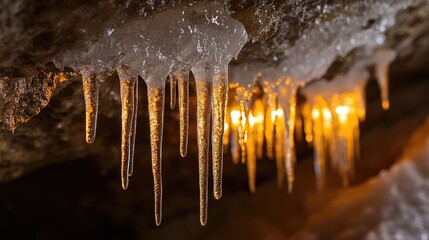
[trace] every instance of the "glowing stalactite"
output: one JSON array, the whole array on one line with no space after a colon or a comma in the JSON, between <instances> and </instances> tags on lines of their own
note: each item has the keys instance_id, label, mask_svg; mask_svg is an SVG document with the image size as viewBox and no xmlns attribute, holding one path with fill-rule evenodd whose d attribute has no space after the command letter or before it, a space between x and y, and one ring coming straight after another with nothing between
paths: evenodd
<instances>
[{"instance_id":1,"label":"glowing stalactite","mask_svg":"<svg viewBox=\"0 0 429 240\"><path fill-rule=\"evenodd\" d=\"M241 152L241 163L244 164L246 160L246 150L247 144L246 146L247 140L247 129L248 131L247 124L247 113L246 109L244 105L244 101L240 101L239 103L240 113L240 119L238 128L239 144Z\"/></svg>"},{"instance_id":2,"label":"glowing stalactite","mask_svg":"<svg viewBox=\"0 0 429 240\"><path fill-rule=\"evenodd\" d=\"M175 74L171 74L169 75L170 83L170 109L174 109L176 104L177 98L177 76L173 75Z\"/></svg>"},{"instance_id":3,"label":"glowing stalactite","mask_svg":"<svg viewBox=\"0 0 429 240\"><path fill-rule=\"evenodd\" d=\"M102 74L98 76L89 70L85 69L80 72L82 76L83 88L85 102L86 114L86 139L87 143L94 143L96 134L97 119L98 113L99 91L100 85L100 81L99 77L105 76Z\"/></svg>"},{"instance_id":4,"label":"glowing stalactite","mask_svg":"<svg viewBox=\"0 0 429 240\"><path fill-rule=\"evenodd\" d=\"M162 156L162 145L163 125L164 105L164 101L165 95L163 86L157 86L155 87L148 84L148 104L150 127L151 156L152 166L152 170L154 182L155 208L155 221L157 226L159 226L161 222L162 218L162 166L161 162Z\"/></svg>"},{"instance_id":5,"label":"glowing stalactite","mask_svg":"<svg viewBox=\"0 0 429 240\"><path fill-rule=\"evenodd\" d=\"M320 191L324 186L325 181L326 161L325 157L326 157L324 144L323 137L323 122L321 110L317 107L313 107L312 114L313 123L312 124L314 135L313 143L314 149L314 169L316 177L316 186Z\"/></svg>"},{"instance_id":6,"label":"glowing stalactite","mask_svg":"<svg viewBox=\"0 0 429 240\"><path fill-rule=\"evenodd\" d=\"M265 123L264 133L266 145L266 153L268 158L270 159L274 159L274 124L276 117L276 107L275 100L270 100L270 98L275 98L277 97L273 94L271 93L266 97L267 99L265 110L265 119L264 123Z\"/></svg>"},{"instance_id":7,"label":"glowing stalactite","mask_svg":"<svg viewBox=\"0 0 429 240\"><path fill-rule=\"evenodd\" d=\"M255 123L254 124L254 128L253 130L255 135L256 154L258 159L262 159L263 157L264 136L264 120L265 122L264 115L265 109L263 104L262 99L257 99L253 102L252 111Z\"/></svg>"},{"instance_id":8,"label":"glowing stalactite","mask_svg":"<svg viewBox=\"0 0 429 240\"><path fill-rule=\"evenodd\" d=\"M314 155L314 169L316 177L316 185L319 191L324 188L326 179L326 166L329 149L332 133L332 115L326 103L322 98L318 98L312 108L311 113L312 123L311 123L314 139L313 137Z\"/></svg>"},{"instance_id":9,"label":"glowing stalactite","mask_svg":"<svg viewBox=\"0 0 429 240\"><path fill-rule=\"evenodd\" d=\"M178 81L179 103L179 108L180 130L180 153L182 157L185 157L187 153L188 140L189 112L189 71L179 71L177 74Z\"/></svg>"},{"instance_id":10,"label":"glowing stalactite","mask_svg":"<svg viewBox=\"0 0 429 240\"><path fill-rule=\"evenodd\" d=\"M357 132L359 129L359 118L356 109L357 104L356 99L352 94L343 94L339 95L334 95L331 104L334 110L334 130L335 152L337 160L337 167L343 181L343 185L348 185L349 181L354 177L354 168L356 157L357 157L359 136Z\"/></svg>"},{"instance_id":11,"label":"glowing stalactite","mask_svg":"<svg viewBox=\"0 0 429 240\"><path fill-rule=\"evenodd\" d=\"M121 143L121 173L122 185L123 189L127 189L128 187L130 168L130 162L133 157L131 154L134 143L132 143L132 136L135 135L134 118L134 114L136 109L135 105L136 95L136 78L131 75L126 67L122 66L117 69L118 74L120 81L121 104L122 106L122 120Z\"/></svg>"},{"instance_id":12,"label":"glowing stalactite","mask_svg":"<svg viewBox=\"0 0 429 240\"><path fill-rule=\"evenodd\" d=\"M293 183L295 178L294 173L295 161L296 163L294 147L295 148L294 136L296 115L296 95L298 87L298 83L289 78L287 78L281 85L280 90L278 96L278 105L276 117L276 121L281 119L284 118L280 121L284 124L284 156L283 160L285 169L287 174L288 189L290 193L293 188ZM279 123L276 122L276 128Z\"/></svg>"},{"instance_id":13,"label":"glowing stalactite","mask_svg":"<svg viewBox=\"0 0 429 240\"><path fill-rule=\"evenodd\" d=\"M381 91L382 106L384 110L388 110L390 107L389 98L389 94L388 87L389 89L388 82L389 84L388 77L388 66L390 65L383 63L378 63L380 64L376 64L376 73L378 81Z\"/></svg>"},{"instance_id":14,"label":"glowing stalactite","mask_svg":"<svg viewBox=\"0 0 429 240\"><path fill-rule=\"evenodd\" d=\"M253 116L252 111L249 115L248 122L249 130L248 128L247 149L246 147L247 153L247 163L248 181L249 189L253 194L256 190L256 183L255 185L256 177L256 166L257 168L256 162L257 158L256 154L256 150L257 144L256 146L257 130L258 132L256 121L258 120Z\"/></svg>"},{"instance_id":15,"label":"glowing stalactite","mask_svg":"<svg viewBox=\"0 0 429 240\"><path fill-rule=\"evenodd\" d=\"M285 175L285 158L286 152L285 145L286 135L285 122L284 111L280 105L277 110L273 112L274 126L274 152L275 156L274 157L276 162L277 176L277 186L281 189L283 186Z\"/></svg>"},{"instance_id":16,"label":"glowing stalactite","mask_svg":"<svg viewBox=\"0 0 429 240\"><path fill-rule=\"evenodd\" d=\"M196 80L197 102L197 132L198 148L199 170L200 203L200 222L202 226L206 225L207 219L208 191L208 161L210 141L210 125L211 103L211 96L212 92L211 85L205 78L205 75L194 71L194 75Z\"/></svg>"},{"instance_id":17,"label":"glowing stalactite","mask_svg":"<svg viewBox=\"0 0 429 240\"><path fill-rule=\"evenodd\" d=\"M393 51L388 49L381 49L377 51L376 52L374 56L375 68L375 72L377 80L378 81L381 92L381 96L382 104L383 109L386 110L390 108L389 95L389 83L388 76L390 63L396 58L396 52Z\"/></svg>"},{"instance_id":18,"label":"glowing stalactite","mask_svg":"<svg viewBox=\"0 0 429 240\"><path fill-rule=\"evenodd\" d=\"M224 131L224 122L226 110L227 102L228 85L227 76L226 70L221 73L215 74L212 87L213 91L213 97L212 104L213 108L212 137L212 156L214 191L214 196L216 199L220 199L222 195L222 182L223 160L223 143L222 143Z\"/></svg>"},{"instance_id":19,"label":"glowing stalactite","mask_svg":"<svg viewBox=\"0 0 429 240\"><path fill-rule=\"evenodd\" d=\"M238 125L238 136L241 155L241 163L245 164L246 160L246 152L248 132L248 118L250 107L250 103L252 95L251 91L247 88L243 87L238 87L235 91L238 104L238 108L240 115Z\"/></svg>"}]
</instances>

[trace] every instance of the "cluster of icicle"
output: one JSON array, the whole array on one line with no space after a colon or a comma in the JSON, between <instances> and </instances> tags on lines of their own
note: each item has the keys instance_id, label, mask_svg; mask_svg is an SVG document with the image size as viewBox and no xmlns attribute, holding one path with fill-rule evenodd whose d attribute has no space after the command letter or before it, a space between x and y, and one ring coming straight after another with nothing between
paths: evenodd
<instances>
[{"instance_id":1,"label":"cluster of icicle","mask_svg":"<svg viewBox=\"0 0 429 240\"><path fill-rule=\"evenodd\" d=\"M365 113L363 89L368 78L365 67L375 64L377 77L381 90L384 110L389 108L388 93L387 68L396 55L390 50L379 50L385 42L387 30L394 25L397 12L416 3L412 0L401 1L395 0L387 0L387 2L378 1L358 2L352 3L339 14L329 21L315 20L315 26L303 33L294 45L285 48L285 59L275 65L253 64L238 66L230 71L231 88L234 95L230 97L224 137L225 144L231 148L231 154L234 162L247 162L250 190L255 192L256 160L263 157L263 146L266 145L266 153L269 158L276 159L278 183L281 187L286 176L289 193L293 188L295 159L294 146L295 126L301 127L303 121L307 140L315 145L315 170L319 180L317 185L322 188L324 183L325 163L329 152L332 163L339 171L343 178L343 183L347 184L353 172L354 160L358 152L358 121L355 116L362 120ZM338 76L332 83L321 79L337 57L346 57L352 50L357 48L361 49L368 59L359 61L345 76ZM296 100L297 89L308 85L303 91L309 102L297 111ZM252 98L256 83L264 92L263 98ZM377 19L372 26L366 27L361 24L370 22ZM312 84L307 84L316 80L320 80ZM326 124L321 129L320 124Z\"/></svg>"},{"instance_id":2,"label":"cluster of icicle","mask_svg":"<svg viewBox=\"0 0 429 240\"><path fill-rule=\"evenodd\" d=\"M56 65L67 65L79 70L82 76L86 110L86 139L88 143L94 143L96 132L99 87L111 70L116 70L119 78L122 109L121 170L122 186L125 190L134 171L133 167L138 104L138 76L142 77L147 84L152 166L154 182L155 206L155 220L157 225L161 224L162 210L162 167L161 163L165 83L169 77L171 89L171 108L175 108L178 89L178 102L180 114L180 153L183 157L187 154L188 115L189 75L191 70L195 78L197 99L197 122L200 194L200 223L205 226L207 220L209 149L212 145L212 156L215 199L219 199L222 194L223 131L228 89L228 65L231 59L237 56L242 47L247 41L247 34L242 24L230 17L221 6L210 4L196 4L189 6L180 6L162 12L150 19L130 21L115 29L109 29L104 41L94 43L84 52L73 52L63 58L56 61ZM210 133L213 137L210 143Z\"/></svg>"},{"instance_id":3,"label":"cluster of icicle","mask_svg":"<svg viewBox=\"0 0 429 240\"><path fill-rule=\"evenodd\" d=\"M129 178L133 173L138 101L138 75L146 82L148 93L151 151L155 198L155 220L158 226L161 222L162 189L161 162L165 83L170 78L172 109L176 104L176 93L178 88L178 102L180 114L180 154L185 157L187 150L189 75L191 70L195 78L197 95L197 126L200 189L200 223L205 226L207 219L208 171L209 145L212 145L214 195L217 200L222 196L222 171L223 141L231 144L234 162L248 162L250 190L255 191L256 159L262 157L264 142L267 147L268 156L277 158L279 184L287 174L289 190L293 187L295 158L294 149L294 133L297 122L296 95L298 88L315 79L320 79L337 56L344 56L355 48L363 47L370 52L384 43L386 29L393 25L396 12L409 6L412 1L389 0L392 4L372 3L364 13L353 8L347 9L347 22L342 18L316 25L297 40L297 44L285 49L286 60L276 66L244 66L244 71L232 71L232 87L236 95L230 98L230 111L226 114L228 83L228 63L237 55L248 38L243 25L230 17L220 5L206 3L172 7L146 20L125 18L109 25L102 37L91 38L81 49L66 52L53 61L59 68L70 67L81 73L86 105L86 139L88 143L94 142L97 122L98 94L100 85L113 70L119 75L122 109L121 173L123 189L127 189ZM323 178L326 151L330 151L336 166L348 172L352 167L342 157L355 154L356 144L356 119L352 120L354 128L343 136L341 114L350 114L346 111L336 111L339 104L348 104L347 99L337 94L325 95L325 88L336 88L335 84L319 83L305 91L310 104L300 111L304 117L305 127L308 139L314 142L316 151L316 171ZM328 121L321 117L325 106L331 113L334 129L329 134L336 137L329 138L323 130L317 129L321 122L314 117L318 111L322 124ZM383 88L387 89L385 71L389 62L375 59ZM255 81L260 83L265 93L264 99L252 98ZM361 24L373 19L380 19L374 27L362 28ZM343 82L358 76L351 73L334 82ZM362 94L353 104L361 104ZM387 99L387 91L383 91L383 99ZM209 140L210 129L212 134L211 144Z\"/></svg>"},{"instance_id":4,"label":"cluster of icicle","mask_svg":"<svg viewBox=\"0 0 429 240\"><path fill-rule=\"evenodd\" d=\"M382 106L386 111L389 107L388 90L388 68L396 55L393 50L381 49L375 52L372 58L359 61L350 68L346 74L340 75L329 81L325 80L316 81L306 85L302 82L276 74L275 68L263 67L264 71L255 71L255 66L247 66L241 70L231 69L231 79L240 82L230 84L231 92L225 124L224 141L225 147L230 149L232 158L234 163L247 163L249 187L251 192L257 190L255 186L257 159L262 159L265 153L269 159L275 159L277 170L278 187L282 187L286 176L289 190L292 191L294 179L294 167L296 160L294 148L295 142L294 136L296 127L296 137L300 140L304 140L314 145L314 166L318 189L323 189L325 182L327 160L330 159L332 167L338 170L345 186L353 178L354 170L354 163L359 154L359 121L365 120L365 87L369 78L368 67L374 65L376 75L381 91ZM299 87L307 100L301 107L297 109L296 100L297 91ZM246 82L241 79L251 79ZM238 72L240 77L233 74Z\"/></svg>"}]
</instances>

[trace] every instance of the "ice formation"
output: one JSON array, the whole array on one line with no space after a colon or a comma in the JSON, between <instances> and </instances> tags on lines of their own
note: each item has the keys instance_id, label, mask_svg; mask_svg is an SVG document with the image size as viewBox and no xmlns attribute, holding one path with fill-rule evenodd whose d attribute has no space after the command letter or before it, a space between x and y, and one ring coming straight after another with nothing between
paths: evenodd
<instances>
[{"instance_id":1,"label":"ice formation","mask_svg":"<svg viewBox=\"0 0 429 240\"><path fill-rule=\"evenodd\" d=\"M303 34L293 46L286 46L284 50L285 59L275 65L255 64L241 66L231 69L231 88L236 97L231 97L225 126L229 127L224 137L230 145L232 158L235 163L247 161L250 191L255 191L256 160L255 155L261 158L262 146L265 141L267 158L276 159L278 183L281 187L286 176L289 192L293 188L295 156L294 149L294 136L296 121L304 128L306 142L313 142L315 149L315 170L319 189L323 188L323 181L326 168L326 157L331 156L333 165L342 173L344 186L354 175L354 159L358 157L359 121L365 118L365 102L364 87L368 78L367 67L375 65L375 74L381 88L382 104L384 109L389 109L388 92L388 67L397 55L394 51L379 48L385 43L385 33L395 22L395 16L398 11L413 6L413 1L392 1L388 4L375 1L364 5L365 15L361 8L355 8L353 3L346 10L348 18L338 17L328 22L322 22L317 18L315 26ZM337 57L344 57L356 48L362 49L364 56L345 74L338 76L334 81L327 83L323 79L319 82L308 86L304 91L309 100L299 111L303 116L303 120L297 113L296 102L296 94L299 87L303 87L314 80L320 80ZM252 99L254 84L260 85L265 93L263 99ZM372 26L364 27L361 23L368 23L376 19ZM264 126L262 130L258 130L260 126Z\"/></svg>"},{"instance_id":2,"label":"ice formation","mask_svg":"<svg viewBox=\"0 0 429 240\"><path fill-rule=\"evenodd\" d=\"M302 116L306 125L310 125L305 129L308 143L313 142L314 150L314 162L316 177L318 180L318 188L323 188L326 171L326 166L327 158L331 159L332 166L337 169L342 177L344 185L347 185L350 179L354 174L354 162L359 156L359 121L365 120L365 90L366 84L369 78L369 74L366 69L369 65L375 65L377 72L376 76L381 90L382 107L387 110L389 106L387 82L388 84L388 78L387 67L397 54L393 50L381 49L375 52L373 57L362 61L355 63L347 73L339 75L330 81L322 80L309 85L303 89L303 94L308 98L308 110L302 112Z\"/></svg>"},{"instance_id":3,"label":"ice formation","mask_svg":"<svg viewBox=\"0 0 429 240\"><path fill-rule=\"evenodd\" d=\"M255 192L257 160L263 157L265 144L267 157L275 160L277 167L278 185L282 186L286 177L289 193L293 189L295 160L294 139L296 125L303 127L306 141L313 142L315 150L315 168L319 187L323 189L323 181L328 157L341 174L345 185L353 175L353 165L358 153L359 121L365 118L364 87L368 77L366 67L376 64L376 75L381 87L383 108L388 109L388 67L395 57L395 52L388 50L378 50L385 43L385 31L394 24L396 12L412 5L413 1L403 1L391 0L389 5L375 1L364 5L365 11L351 3L344 11L347 18L336 16L330 21L318 22L291 45L284 48L284 60L275 64L241 64L228 71L228 65L247 41L247 34L242 24L230 17L219 4L201 4L181 5L165 10L146 20L125 18L111 25L101 39L91 41L80 50L66 53L54 61L58 67L70 66L81 73L83 82L86 108L86 137L88 144L95 140L99 86L109 72L115 69L120 79L122 112L121 175L123 188L127 189L129 178L133 173L133 159L136 133L138 93L138 75L145 80L148 89L151 153L155 198L155 218L157 226L161 223L162 207L162 144L165 86L168 77L170 82L170 108L175 108L178 97L180 124L180 155L185 156L187 152L189 102L189 75L191 70L195 78L197 94L197 127L200 195L200 223L205 226L207 219L209 153L211 144L215 199L219 199L222 194L222 164L223 146L229 146L234 163L247 163L250 191ZM356 48L363 49L364 57L360 59L345 73L328 82L321 78L337 57L344 57ZM309 100L301 109L297 109L297 90L313 80L321 80L310 85L303 91ZM361 26L375 20L374 26ZM233 94L228 97L228 88Z\"/></svg>"},{"instance_id":4,"label":"ice formation","mask_svg":"<svg viewBox=\"0 0 429 240\"><path fill-rule=\"evenodd\" d=\"M162 207L162 185L161 168L165 81L169 75L171 98L170 107L175 108L177 81L178 86L180 119L180 154L185 157L187 150L189 71L192 70L197 84L198 107L197 111L198 125L198 143L200 182L200 204L201 224L205 226L207 219L208 170L209 150L211 144L213 156L214 195L218 200L222 194L222 147L224 120L228 82L228 65L230 60L236 56L247 40L247 34L242 24L230 17L220 5L212 4L195 4L187 6L178 6L162 12L147 20L132 19L118 24L116 28L109 28L103 40L90 43L88 47L80 51L67 53L54 62L59 66L68 66L80 71L83 80L86 108L87 142L94 142L97 117L98 91L102 76L110 69L116 70L120 80L122 112L121 176L123 189L127 189L129 178L133 172L133 160L136 130L138 94L138 75L147 83L148 93L152 168L154 181L155 203L155 218L157 226L161 223ZM212 125L212 140L210 144L210 122Z\"/></svg>"}]
</instances>

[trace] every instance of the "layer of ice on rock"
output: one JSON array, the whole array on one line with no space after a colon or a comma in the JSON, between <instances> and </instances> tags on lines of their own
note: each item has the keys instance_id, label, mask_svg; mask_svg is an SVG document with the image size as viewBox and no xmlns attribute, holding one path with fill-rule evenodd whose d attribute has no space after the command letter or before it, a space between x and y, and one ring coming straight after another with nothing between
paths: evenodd
<instances>
[{"instance_id":1,"label":"layer of ice on rock","mask_svg":"<svg viewBox=\"0 0 429 240\"><path fill-rule=\"evenodd\" d=\"M420 1L416 0L392 0L382 1L372 0L374 1L358 2L352 3L343 9L341 13L341 17L337 17L329 21L320 23L310 30L302 35L300 39L296 40L295 45L286 49L285 54L287 58L281 64L286 75L294 79L306 82L317 79L323 76L331 64L333 63L337 56L345 56L352 50L358 48L363 48L370 55L377 48L384 44L386 38L385 33L395 22L395 17L398 11L405 9Z\"/></svg>"}]
</instances>

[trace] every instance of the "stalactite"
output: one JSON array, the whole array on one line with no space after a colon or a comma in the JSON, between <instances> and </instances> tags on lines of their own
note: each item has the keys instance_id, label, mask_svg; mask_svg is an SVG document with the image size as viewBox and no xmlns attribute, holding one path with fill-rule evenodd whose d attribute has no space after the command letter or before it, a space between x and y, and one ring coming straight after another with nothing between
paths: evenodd
<instances>
[{"instance_id":1,"label":"stalactite","mask_svg":"<svg viewBox=\"0 0 429 240\"><path fill-rule=\"evenodd\" d=\"M128 69L123 66L117 69L118 74L120 81L121 104L122 106L122 120L121 143L121 171L122 185L123 189L127 189L128 187L130 168L130 163L133 156L131 155L133 146L133 136L135 135L134 118L135 111L136 89L136 82L135 77L131 76Z\"/></svg>"},{"instance_id":2,"label":"stalactite","mask_svg":"<svg viewBox=\"0 0 429 240\"><path fill-rule=\"evenodd\" d=\"M150 127L151 156L152 160L152 168L154 183L155 207L155 221L157 226L159 226L161 222L162 218L162 166L161 162L162 156L162 148L163 126L164 105L164 101L165 95L163 86L160 87L158 86L153 87L148 84L148 104Z\"/></svg>"},{"instance_id":3,"label":"stalactite","mask_svg":"<svg viewBox=\"0 0 429 240\"><path fill-rule=\"evenodd\" d=\"M180 130L180 153L182 157L185 157L187 153L188 142L189 110L189 71L179 71L177 75L178 76L179 108Z\"/></svg>"},{"instance_id":4,"label":"stalactite","mask_svg":"<svg viewBox=\"0 0 429 240\"><path fill-rule=\"evenodd\" d=\"M225 66L223 71L215 75L214 77L212 89L213 89L213 97L212 104L213 108L212 135L212 152L213 172L214 192L214 196L216 199L220 199L222 195L222 182L223 160L223 145L222 141L224 132L224 122L226 110L227 102L228 85L227 76L227 66Z\"/></svg>"},{"instance_id":5,"label":"stalactite","mask_svg":"<svg viewBox=\"0 0 429 240\"><path fill-rule=\"evenodd\" d=\"M80 70L82 76L83 88L85 102L86 114L86 139L87 143L94 143L96 135L98 108L99 94L100 82L99 78L96 74L91 71L87 69Z\"/></svg>"},{"instance_id":6,"label":"stalactite","mask_svg":"<svg viewBox=\"0 0 429 240\"><path fill-rule=\"evenodd\" d=\"M170 83L170 109L174 109L176 104L177 96L177 82L178 80L176 75L172 74L169 75Z\"/></svg>"},{"instance_id":7,"label":"stalactite","mask_svg":"<svg viewBox=\"0 0 429 240\"><path fill-rule=\"evenodd\" d=\"M257 158L256 153L256 146L257 148L256 142L257 132L256 117L255 119L252 112L251 112L248 119L249 123L248 125L249 127L248 131L247 146L246 151L247 149L247 163L248 181L249 189L253 194L256 190L256 186L255 182L256 176L256 162Z\"/></svg>"},{"instance_id":8,"label":"stalactite","mask_svg":"<svg viewBox=\"0 0 429 240\"><path fill-rule=\"evenodd\" d=\"M208 189L208 161L210 141L210 124L211 102L212 87L209 81L207 81L207 75L202 71L198 69L198 70L193 71L195 78L196 83L197 99L197 130L198 148L199 170L200 201L200 221L201 225L205 226L207 221Z\"/></svg>"}]
</instances>

